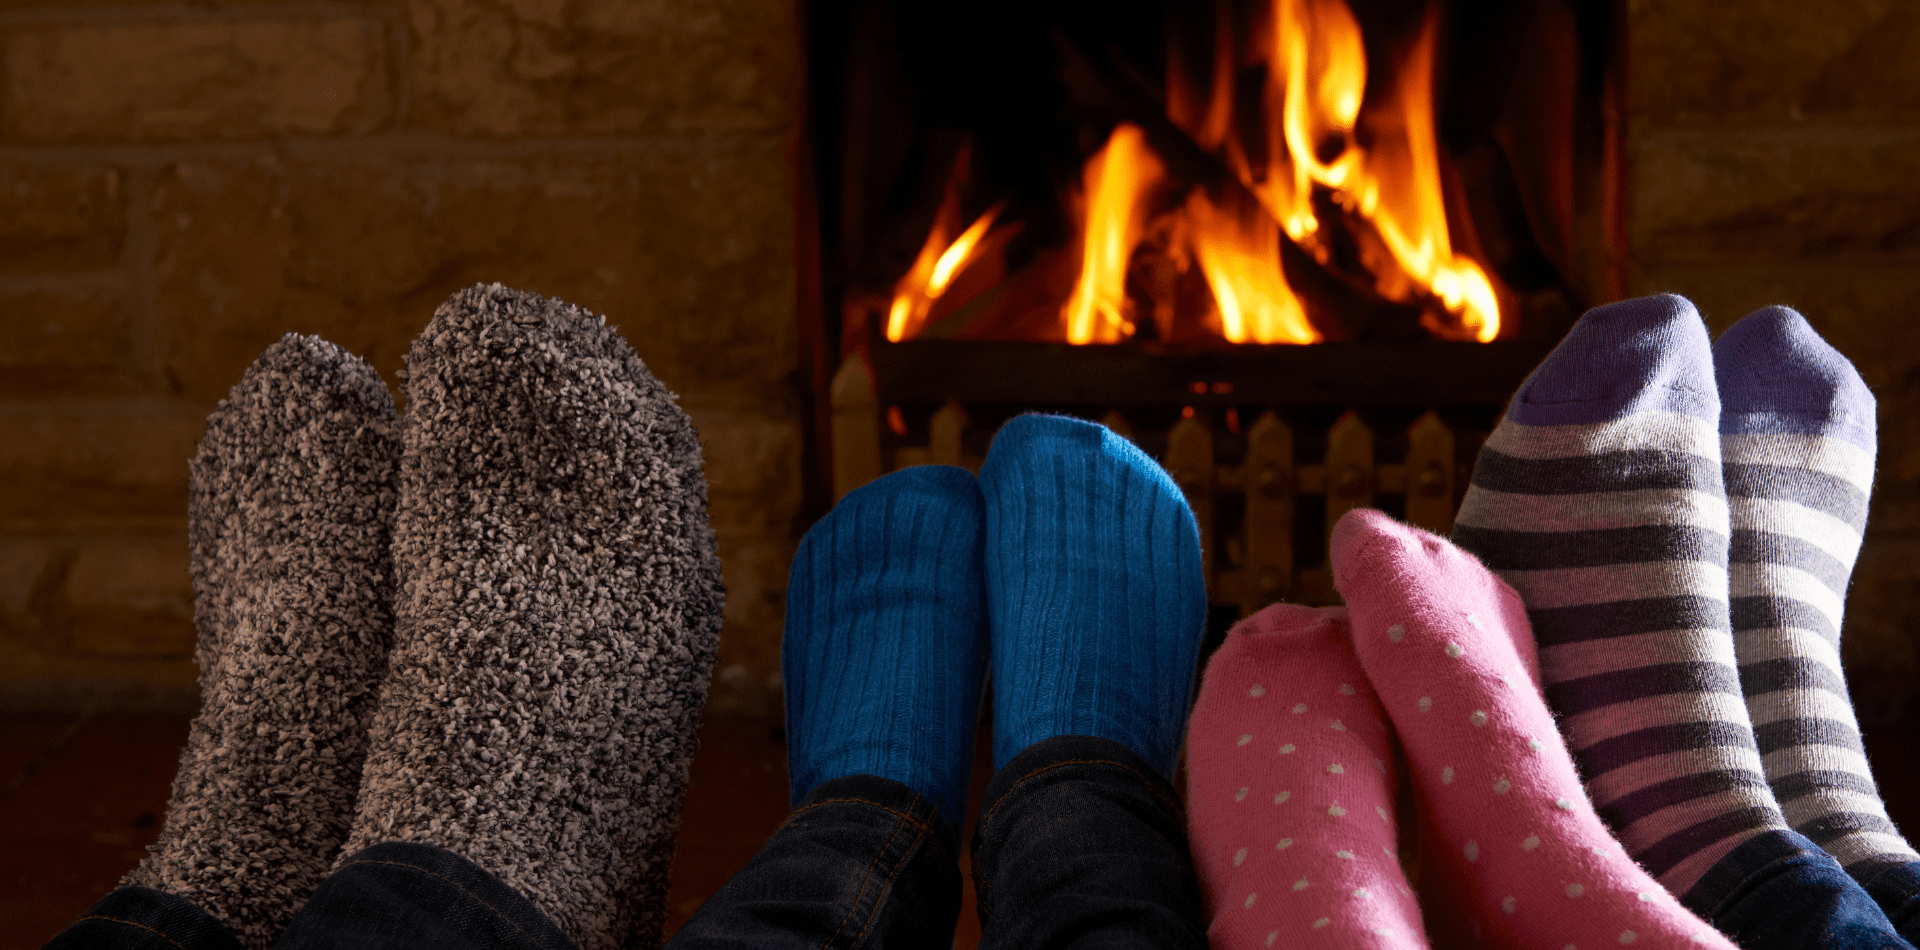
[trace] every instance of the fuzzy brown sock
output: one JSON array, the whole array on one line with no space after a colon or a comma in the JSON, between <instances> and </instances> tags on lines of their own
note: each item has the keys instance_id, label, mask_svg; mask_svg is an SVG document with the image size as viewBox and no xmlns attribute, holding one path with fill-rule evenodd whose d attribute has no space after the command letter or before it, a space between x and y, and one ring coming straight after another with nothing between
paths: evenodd
<instances>
[{"instance_id":1,"label":"fuzzy brown sock","mask_svg":"<svg viewBox=\"0 0 1920 950\"><path fill-rule=\"evenodd\" d=\"M373 729L360 805L344 855L389 840L445 847L499 876L542 909L585 949L658 944L674 833L720 628L723 593L706 500L700 445L688 419L619 334L584 309L493 284L462 290L440 307L408 356L408 405L394 550L399 586L395 648Z\"/></svg>"},{"instance_id":2,"label":"fuzzy brown sock","mask_svg":"<svg viewBox=\"0 0 1920 950\"><path fill-rule=\"evenodd\" d=\"M191 900L227 925L248 948L267 948L333 865L353 812L370 717L392 632L390 535L395 507L400 421L387 390L367 363L321 339L290 334L267 349L214 411L190 469L189 544L194 587L201 710L192 722L159 840L123 884L159 889Z\"/></svg>"}]
</instances>

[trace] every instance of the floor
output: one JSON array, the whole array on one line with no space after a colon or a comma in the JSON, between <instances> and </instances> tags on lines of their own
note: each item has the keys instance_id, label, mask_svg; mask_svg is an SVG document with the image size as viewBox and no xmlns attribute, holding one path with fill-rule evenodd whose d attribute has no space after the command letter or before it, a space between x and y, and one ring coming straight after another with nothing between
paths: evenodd
<instances>
[{"instance_id":1,"label":"floor","mask_svg":"<svg viewBox=\"0 0 1920 950\"><path fill-rule=\"evenodd\" d=\"M136 863L159 831L179 748L185 738L188 718L178 714L0 714L0 947L0 950L37 948L71 922ZM668 902L670 933L751 857L786 814L784 740L777 723L762 720L715 718L705 724L693 770ZM1920 729L1876 731L1866 738L1894 822L1910 830L1920 828ZM955 943L958 950L975 950L980 937L969 891ZM986 780L984 746L976 757L975 803Z\"/></svg>"},{"instance_id":2,"label":"floor","mask_svg":"<svg viewBox=\"0 0 1920 950\"><path fill-rule=\"evenodd\" d=\"M0 950L36 949L72 922L137 863L160 830L179 751L187 734L188 716L161 714L108 714L0 713L0 872ZM783 734L777 721L713 717L702 728L700 751L694 760L668 901L668 933L674 931L757 851L788 812ZM980 938L969 884L955 945L960 950L975 950ZM973 802L988 779L984 744L976 756Z\"/></svg>"}]
</instances>

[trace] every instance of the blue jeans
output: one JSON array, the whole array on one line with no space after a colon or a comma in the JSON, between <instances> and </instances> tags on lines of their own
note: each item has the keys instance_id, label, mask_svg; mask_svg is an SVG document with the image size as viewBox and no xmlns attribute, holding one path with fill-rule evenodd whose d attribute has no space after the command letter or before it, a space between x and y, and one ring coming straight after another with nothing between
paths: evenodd
<instances>
[{"instance_id":1,"label":"blue jeans","mask_svg":"<svg viewBox=\"0 0 1920 950\"><path fill-rule=\"evenodd\" d=\"M974 844L974 873L985 946L1144 947L1205 950L1203 907L1186 840L1184 813L1168 783L1128 749L1105 739L1071 736L1044 740L1015 757L988 784ZM757 855L698 911L668 944L673 950L800 947L949 949L961 902L957 834L925 799L899 783L869 775L828 780L809 794ZM362 851L321 884L281 937L278 948L458 948L462 950L554 950L575 946L533 903L491 874L452 852L416 844L384 843ZM183 898L143 888L120 888L49 944L48 948L133 948L163 950L238 950L238 943L216 920Z\"/></svg>"},{"instance_id":2,"label":"blue jeans","mask_svg":"<svg viewBox=\"0 0 1920 950\"><path fill-rule=\"evenodd\" d=\"M1710 914L1716 928L1750 950L1904 950L1911 947L1899 938L1882 910L1833 858L1804 836L1790 831L1774 831L1754 836L1720 861L1697 888L1725 895Z\"/></svg>"}]
</instances>

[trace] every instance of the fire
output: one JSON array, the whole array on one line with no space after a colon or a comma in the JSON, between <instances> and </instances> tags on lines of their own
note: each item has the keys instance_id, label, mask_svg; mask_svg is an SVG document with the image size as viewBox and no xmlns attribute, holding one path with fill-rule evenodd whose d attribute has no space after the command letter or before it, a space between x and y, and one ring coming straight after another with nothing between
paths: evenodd
<instances>
[{"instance_id":1,"label":"fire","mask_svg":"<svg viewBox=\"0 0 1920 950\"><path fill-rule=\"evenodd\" d=\"M1421 306L1423 327L1440 338L1488 342L1502 329L1493 282L1479 263L1458 251L1449 229L1442 161L1434 126L1433 76L1439 7L1431 2L1416 37L1400 54L1384 94L1366 102L1369 66L1361 27L1345 0L1273 0L1261 42L1243 50L1235 41L1231 4L1216 4L1214 51L1204 91L1192 88L1178 42L1168 49L1167 118L1239 179L1239 187L1202 187L1173 179L1138 124L1121 122L1081 170L1078 271L1064 258L1056 295L1071 272L1075 277L1052 337L1077 344L1121 342L1135 334L1132 292L1152 297L1162 339L1170 338L1172 302L1191 298L1167 291L1170 270L1187 275L1196 266L1214 305L1204 326L1230 342L1305 344L1323 339L1282 270L1282 250L1289 241L1326 266L1364 267L1380 297ZM964 162L911 269L896 284L885 333L894 342L921 332L935 303L969 265L1007 245L1004 238L988 238L1003 208L997 205L961 230L958 193ZM1258 102L1235 105L1236 75L1243 62L1265 67L1267 82ZM1148 241L1147 274L1163 275L1130 287L1128 277L1143 239ZM1234 118L1262 117L1256 133Z\"/></svg>"},{"instance_id":2,"label":"fire","mask_svg":"<svg viewBox=\"0 0 1920 950\"><path fill-rule=\"evenodd\" d=\"M1201 188L1190 192L1185 211L1192 225L1191 236L1194 253L1214 297L1221 336L1234 343L1313 343L1322 339L1308 321L1303 308L1286 281L1280 265L1279 226L1258 207L1238 213L1217 208Z\"/></svg>"},{"instance_id":3,"label":"fire","mask_svg":"<svg viewBox=\"0 0 1920 950\"><path fill-rule=\"evenodd\" d=\"M1350 143L1366 85L1367 67L1361 32L1349 9L1339 0L1275 0L1274 46L1269 63L1270 95L1278 100L1279 121L1267 123L1269 167L1264 182L1252 183L1294 240L1313 247L1319 223L1309 203L1314 183L1339 191L1360 179L1361 152ZM1334 159L1322 161L1320 151L1323 141L1340 147Z\"/></svg>"},{"instance_id":4,"label":"fire","mask_svg":"<svg viewBox=\"0 0 1920 950\"><path fill-rule=\"evenodd\" d=\"M964 179L965 165L962 161L947 190L928 235L912 267L896 283L885 332L890 343L910 338L921 330L933 305L950 287L954 278L979 256L982 241L1003 209L1004 201L991 207L949 243L948 236L959 220L959 185Z\"/></svg>"},{"instance_id":5,"label":"fire","mask_svg":"<svg viewBox=\"0 0 1920 950\"><path fill-rule=\"evenodd\" d=\"M1441 185L1432 104L1432 62L1438 23L1437 8L1430 7L1421 31L1401 71L1403 80L1392 103L1382 111L1368 163L1369 176L1363 184L1362 208L1372 207L1372 219L1380 238L1406 276L1435 295L1458 323L1424 319L1422 324L1441 337L1486 342L1498 336L1500 317L1492 286L1477 262L1453 252L1450 242Z\"/></svg>"},{"instance_id":6,"label":"fire","mask_svg":"<svg viewBox=\"0 0 1920 950\"><path fill-rule=\"evenodd\" d=\"M1385 253L1368 260L1381 294L1404 301L1418 288L1437 298L1452 319L1423 318L1429 331L1446 338L1491 341L1499 333L1500 315L1491 283L1476 261L1454 253L1447 226L1434 124L1432 87L1433 53L1439 20L1437 6L1429 5L1419 35L1398 68L1392 97L1368 117L1369 144L1363 148L1354 138L1367 76L1366 57L1358 24L1343 0L1274 0L1275 41L1269 64L1270 96L1279 99L1279 129L1269 125L1271 163L1263 182L1249 182L1292 238L1325 260L1326 252L1317 235L1321 227L1310 202L1313 184L1332 190L1336 202L1368 222Z\"/></svg>"},{"instance_id":7,"label":"fire","mask_svg":"<svg viewBox=\"0 0 1920 950\"><path fill-rule=\"evenodd\" d=\"M1116 127L1103 147L1083 168L1085 210L1081 269L1072 294L1062 310L1068 343L1116 343L1132 334L1134 326L1126 311L1126 276L1133 252L1145 223L1144 197L1164 176L1164 168L1146 143L1144 132L1136 125L1124 123Z\"/></svg>"}]
</instances>

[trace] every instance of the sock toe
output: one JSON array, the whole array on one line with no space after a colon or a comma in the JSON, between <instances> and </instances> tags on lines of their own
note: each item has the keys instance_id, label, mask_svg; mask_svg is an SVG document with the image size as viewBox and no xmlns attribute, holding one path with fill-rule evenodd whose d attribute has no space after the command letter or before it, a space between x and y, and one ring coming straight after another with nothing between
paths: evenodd
<instances>
[{"instance_id":1,"label":"sock toe","mask_svg":"<svg viewBox=\"0 0 1920 950\"><path fill-rule=\"evenodd\" d=\"M1850 361L1819 336L1801 314L1790 308L1776 305L1763 308L1740 320L1713 344L1716 380L1724 410L1720 420L1723 434L1786 432L1840 436L1871 450L1875 444L1875 398Z\"/></svg>"},{"instance_id":2,"label":"sock toe","mask_svg":"<svg viewBox=\"0 0 1920 950\"><path fill-rule=\"evenodd\" d=\"M1151 457L1102 426L1066 417L1030 415L1011 420L997 436L979 477L987 505L986 568L995 697L995 767L1002 766L1030 744L1057 735L1093 735L1121 742L1171 777L1183 734L1206 612L1197 524L1179 488Z\"/></svg>"},{"instance_id":3,"label":"sock toe","mask_svg":"<svg viewBox=\"0 0 1920 950\"><path fill-rule=\"evenodd\" d=\"M1692 303L1677 295L1661 294L1600 306L1588 312L1518 390L1507 417L1522 424L1540 426L1603 423L1636 413L1667 412L1717 419L1720 405L1715 394L1711 346L1705 327Z\"/></svg>"}]
</instances>

